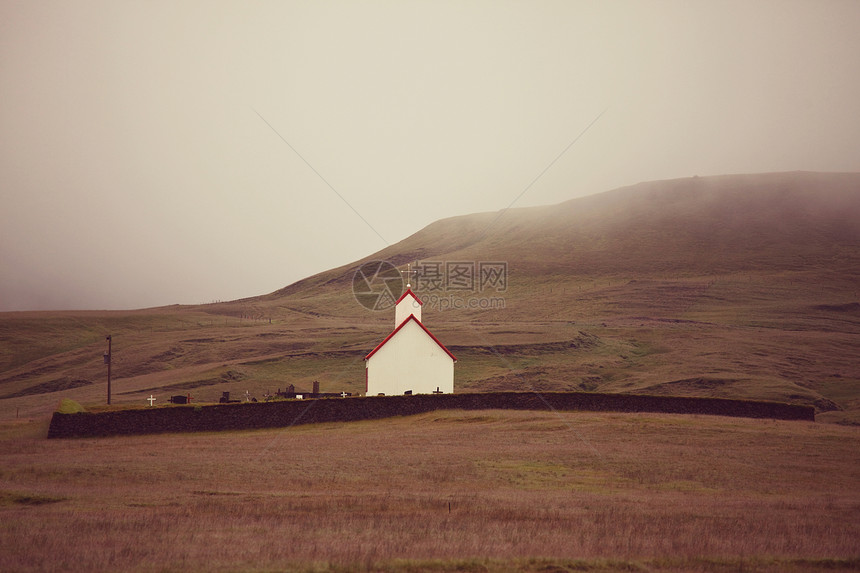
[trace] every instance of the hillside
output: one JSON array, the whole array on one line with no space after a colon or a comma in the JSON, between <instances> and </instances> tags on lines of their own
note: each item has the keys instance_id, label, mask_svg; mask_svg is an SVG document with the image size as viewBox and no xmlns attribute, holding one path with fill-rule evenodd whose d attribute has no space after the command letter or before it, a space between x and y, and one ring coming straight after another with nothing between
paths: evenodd
<instances>
[{"instance_id":1,"label":"hillside","mask_svg":"<svg viewBox=\"0 0 860 573\"><path fill-rule=\"evenodd\" d=\"M362 356L390 331L391 312L371 312L356 302L351 283L361 263L383 259L396 265L493 262L506 264L506 288L431 291L418 278L418 294L426 299L424 321L459 358L455 379L456 391L503 390L589 390L768 399L815 404L822 420L860 421L860 293L860 174L783 173L692 178L639 184L554 205L456 217L435 222L406 239L356 263L315 275L267 295L228 303L113 313L8 313L0 315L0 415L20 410L37 413L51 409L61 394L92 402L104 401L104 334L114 335L114 402L140 402L144 396L191 392L197 399L216 400L222 390L260 395L291 383L305 389L318 379L325 391L363 391ZM493 299L492 308L479 305Z\"/></svg>"}]
</instances>

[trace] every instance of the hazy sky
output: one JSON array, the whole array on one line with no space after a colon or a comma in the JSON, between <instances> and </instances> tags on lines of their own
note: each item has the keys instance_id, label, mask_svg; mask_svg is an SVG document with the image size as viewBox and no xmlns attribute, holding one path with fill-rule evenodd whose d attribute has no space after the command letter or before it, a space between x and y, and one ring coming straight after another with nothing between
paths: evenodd
<instances>
[{"instance_id":1,"label":"hazy sky","mask_svg":"<svg viewBox=\"0 0 860 573\"><path fill-rule=\"evenodd\" d=\"M800 170L860 172L860 1L840 1L476 1L78 1L0 0L0 309L120 309L232 299L267 293L310 275L366 256L443 217L505 208L599 116L591 126L514 205L549 204L642 181L700 175Z\"/></svg>"}]
</instances>

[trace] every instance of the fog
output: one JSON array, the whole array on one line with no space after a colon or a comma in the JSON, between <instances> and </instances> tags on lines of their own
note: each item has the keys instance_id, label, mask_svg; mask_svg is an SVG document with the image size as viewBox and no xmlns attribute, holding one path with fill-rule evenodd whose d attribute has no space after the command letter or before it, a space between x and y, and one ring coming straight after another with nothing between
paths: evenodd
<instances>
[{"instance_id":1,"label":"fog","mask_svg":"<svg viewBox=\"0 0 860 573\"><path fill-rule=\"evenodd\" d=\"M310 275L369 255L443 217L557 202L647 180L722 174L785 171L860 171L860 33L860 1L805 1L313 2L159 2L67 1L20 2L0 0L0 310L53 309L126 309L232 299L267 293Z\"/></svg>"}]
</instances>

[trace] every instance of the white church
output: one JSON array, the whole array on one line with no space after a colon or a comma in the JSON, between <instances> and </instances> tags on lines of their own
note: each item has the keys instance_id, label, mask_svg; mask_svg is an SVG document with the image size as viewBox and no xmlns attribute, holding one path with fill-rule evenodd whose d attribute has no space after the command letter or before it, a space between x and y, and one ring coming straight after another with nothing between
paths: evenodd
<instances>
[{"instance_id":1,"label":"white church","mask_svg":"<svg viewBox=\"0 0 860 573\"><path fill-rule=\"evenodd\" d=\"M370 352L365 357L366 396L443 393L453 393L454 365L456 358L421 322L421 308L423 304L407 283L407 289L397 301L395 307L395 327L392 333Z\"/></svg>"}]
</instances>

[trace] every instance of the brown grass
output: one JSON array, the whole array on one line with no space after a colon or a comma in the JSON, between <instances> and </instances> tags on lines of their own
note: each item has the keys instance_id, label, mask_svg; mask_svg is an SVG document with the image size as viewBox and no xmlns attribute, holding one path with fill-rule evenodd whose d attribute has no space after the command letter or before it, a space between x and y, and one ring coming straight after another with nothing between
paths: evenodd
<instances>
[{"instance_id":1,"label":"brown grass","mask_svg":"<svg viewBox=\"0 0 860 573\"><path fill-rule=\"evenodd\" d=\"M0 570L160 570L464 570L532 571L597 570L802 570L858 567L860 554L860 468L856 449L860 429L830 425L705 417L484 411L480 412L438 412L410 418L254 432L49 441L42 439L43 426L4 425L0 442Z\"/></svg>"}]
</instances>

